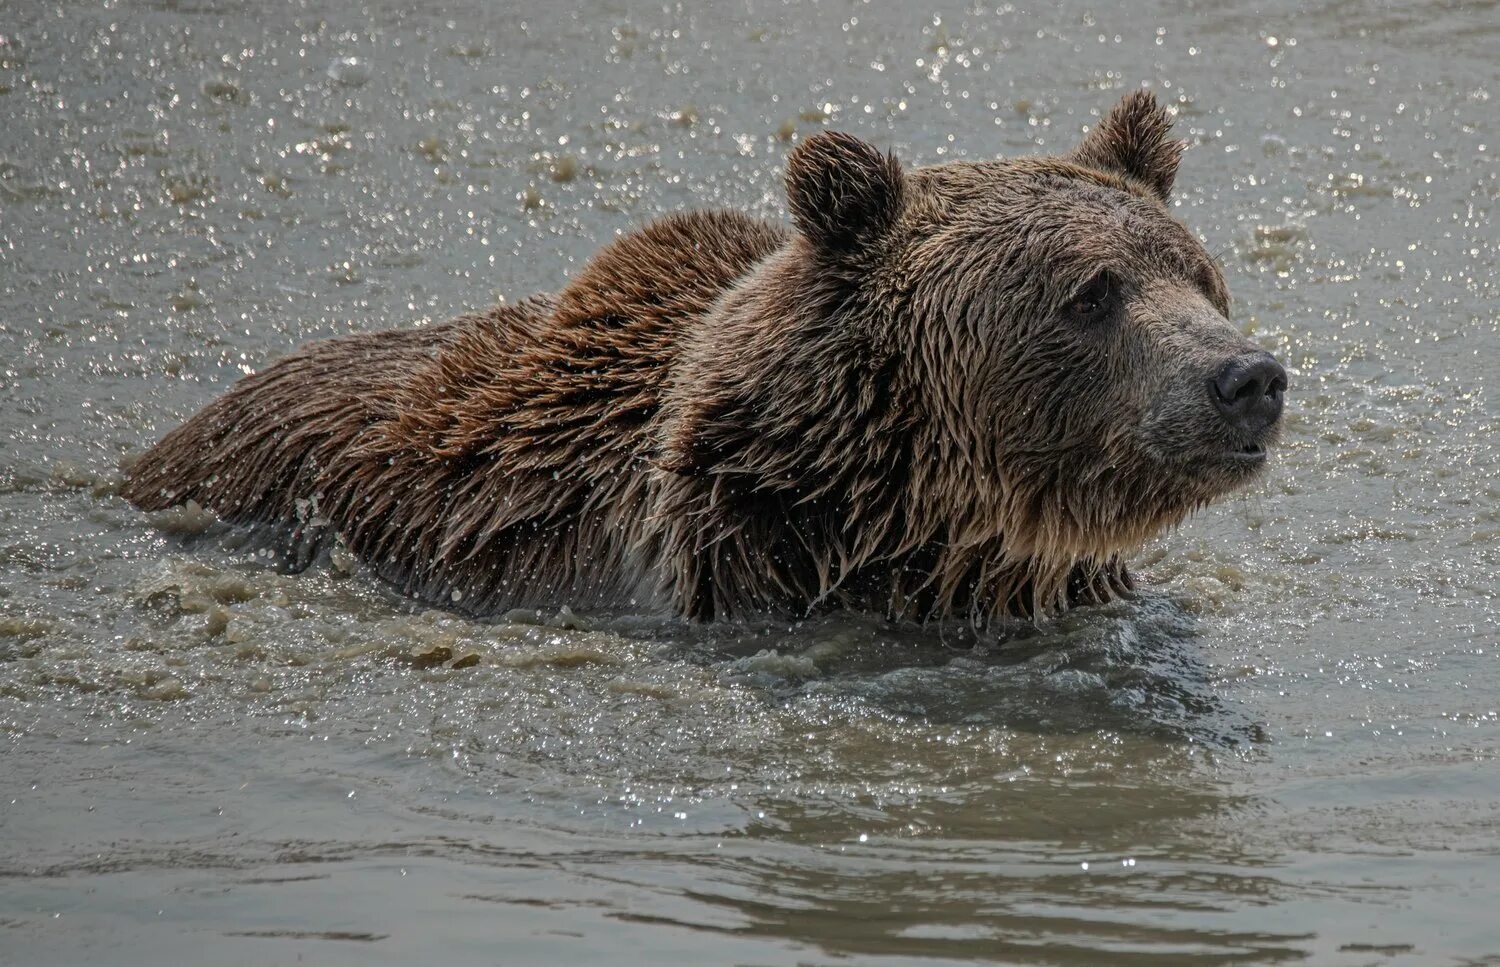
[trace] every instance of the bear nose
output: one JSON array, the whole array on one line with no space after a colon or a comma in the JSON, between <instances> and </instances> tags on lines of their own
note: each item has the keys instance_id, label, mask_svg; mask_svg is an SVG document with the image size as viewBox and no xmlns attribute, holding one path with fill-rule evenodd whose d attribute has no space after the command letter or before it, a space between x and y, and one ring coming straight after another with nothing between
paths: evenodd
<instances>
[{"instance_id":1,"label":"bear nose","mask_svg":"<svg viewBox=\"0 0 1500 967\"><path fill-rule=\"evenodd\" d=\"M1260 351L1232 358L1210 382L1211 396L1224 419L1235 429L1252 434L1262 432L1276 423L1283 409L1283 396L1287 386L1287 377L1284 369L1271 353Z\"/></svg>"}]
</instances>

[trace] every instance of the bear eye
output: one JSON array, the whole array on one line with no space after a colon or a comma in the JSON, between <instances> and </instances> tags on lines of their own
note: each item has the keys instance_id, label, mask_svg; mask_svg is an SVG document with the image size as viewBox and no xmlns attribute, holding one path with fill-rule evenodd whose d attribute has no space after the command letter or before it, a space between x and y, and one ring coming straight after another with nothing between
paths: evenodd
<instances>
[{"instance_id":1,"label":"bear eye","mask_svg":"<svg viewBox=\"0 0 1500 967\"><path fill-rule=\"evenodd\" d=\"M1068 305L1068 313L1080 322L1090 322L1098 320L1106 315L1110 307L1113 285L1108 273L1101 271L1074 294Z\"/></svg>"}]
</instances>

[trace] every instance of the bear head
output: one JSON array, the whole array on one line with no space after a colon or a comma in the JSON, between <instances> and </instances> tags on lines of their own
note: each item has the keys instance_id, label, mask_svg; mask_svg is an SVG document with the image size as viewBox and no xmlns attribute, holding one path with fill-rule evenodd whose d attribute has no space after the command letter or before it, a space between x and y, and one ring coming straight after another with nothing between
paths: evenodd
<instances>
[{"instance_id":1,"label":"bear head","mask_svg":"<svg viewBox=\"0 0 1500 967\"><path fill-rule=\"evenodd\" d=\"M927 549L934 614L963 609L983 594L1009 609L1037 613L1062 602L1079 569L1103 568L1197 508L1255 479L1278 435L1287 374L1230 322L1226 283L1217 262L1167 207L1184 144L1169 137L1170 117L1150 92L1127 95L1075 149L1061 156L947 163L911 169L852 135L825 131L802 142L790 156L786 183L795 237L722 300L711 328L687 353L668 405L676 408L664 450L673 467L714 477L721 502L784 493L773 513L814 506L797 526L818 531L835 549L820 581L825 590L862 565Z\"/></svg>"}]
</instances>

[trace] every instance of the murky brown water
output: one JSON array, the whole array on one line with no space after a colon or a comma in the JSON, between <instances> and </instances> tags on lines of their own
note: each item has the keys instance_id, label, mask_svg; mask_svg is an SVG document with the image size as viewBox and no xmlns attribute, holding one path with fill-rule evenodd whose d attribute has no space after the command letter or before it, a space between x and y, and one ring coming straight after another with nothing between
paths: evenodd
<instances>
[{"instance_id":1,"label":"murky brown water","mask_svg":"<svg viewBox=\"0 0 1500 967\"><path fill-rule=\"evenodd\" d=\"M1493 3L1329 3L958 6L725 4L717 13L563 4L272 3L14 1L0 8L0 962L25 963L598 963L1175 963L1500 964L1500 451L1500 248L1493 216L1500 193L1500 7ZM856 131L916 163L1061 149L1124 89L1145 81L1176 101L1193 147L1180 180L1180 212L1223 258L1243 324L1293 372L1289 441L1265 486L1198 517L1140 561L1149 589L1138 601L976 640L958 629L894 630L861 618L735 629L570 617L484 625L421 611L334 565L287 577L259 564L253 545L184 517L150 522L113 495L118 464L251 369L308 338L425 322L557 285L614 232L672 209L725 204L779 217L783 137L828 125Z\"/></svg>"}]
</instances>

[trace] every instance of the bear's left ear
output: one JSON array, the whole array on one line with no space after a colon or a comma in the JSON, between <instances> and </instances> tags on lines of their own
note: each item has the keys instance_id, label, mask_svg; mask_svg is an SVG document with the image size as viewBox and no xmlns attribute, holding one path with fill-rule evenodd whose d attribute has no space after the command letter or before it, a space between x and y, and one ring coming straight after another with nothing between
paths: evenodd
<instances>
[{"instance_id":1,"label":"bear's left ear","mask_svg":"<svg viewBox=\"0 0 1500 967\"><path fill-rule=\"evenodd\" d=\"M1173 120L1151 92L1141 89L1126 95L1072 153L1069 159L1086 166L1120 173L1143 183L1161 201L1168 202L1185 142L1167 137Z\"/></svg>"},{"instance_id":2,"label":"bear's left ear","mask_svg":"<svg viewBox=\"0 0 1500 967\"><path fill-rule=\"evenodd\" d=\"M853 136L839 132L822 132L807 139L794 150L789 158L786 182L788 198L795 226L806 237L825 251L846 252L860 249L892 227L901 209L904 180L901 165L893 155L883 155L873 146Z\"/></svg>"}]
</instances>

